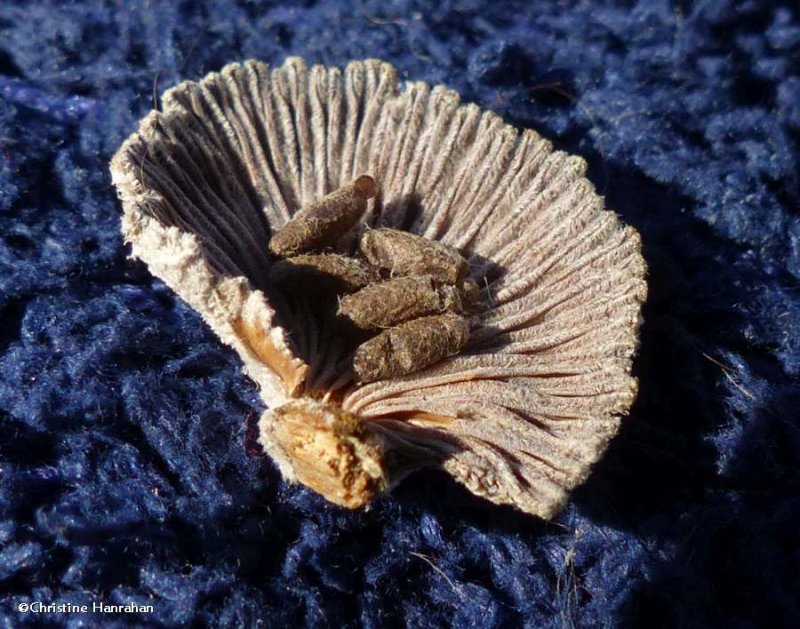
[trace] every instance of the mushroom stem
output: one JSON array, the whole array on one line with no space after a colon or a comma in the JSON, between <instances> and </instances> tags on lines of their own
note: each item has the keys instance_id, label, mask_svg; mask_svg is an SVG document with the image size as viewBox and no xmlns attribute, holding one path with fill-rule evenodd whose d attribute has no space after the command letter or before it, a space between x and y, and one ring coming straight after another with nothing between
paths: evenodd
<instances>
[{"instance_id":1,"label":"mushroom stem","mask_svg":"<svg viewBox=\"0 0 800 629\"><path fill-rule=\"evenodd\" d=\"M363 506L390 486L387 469L384 463L384 443L360 417L335 406L306 398L291 401L264 414L260 423L261 439L268 433L290 460L298 480L319 493L329 501L353 509Z\"/></svg>"}]
</instances>

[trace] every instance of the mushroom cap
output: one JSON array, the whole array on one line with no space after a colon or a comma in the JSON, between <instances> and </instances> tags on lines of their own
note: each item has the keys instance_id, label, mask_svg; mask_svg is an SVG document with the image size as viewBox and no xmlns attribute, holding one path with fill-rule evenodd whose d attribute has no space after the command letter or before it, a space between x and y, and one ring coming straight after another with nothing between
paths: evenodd
<instances>
[{"instance_id":1,"label":"mushroom cap","mask_svg":"<svg viewBox=\"0 0 800 629\"><path fill-rule=\"evenodd\" d=\"M111 172L124 208L123 233L136 256L202 315L222 340L238 352L268 407L279 407L310 388L334 387L337 357L327 332L301 320L288 326L285 308L266 282L273 260L267 247L271 234L305 205L366 173L380 185L377 198L370 202L359 229L394 226L456 248L469 262L468 276L480 285L482 299L474 314L469 344L457 355L408 376L340 388L336 400L344 411L360 418L387 444L402 444L407 452L420 451L419 464L439 465L474 493L546 518L552 517L602 454L636 396L637 383L630 373L647 286L638 233L621 224L585 177L586 161L557 150L533 130L515 130L494 113L460 103L457 92L412 81L399 86L393 66L376 60L352 62L343 69L307 65L297 57L274 69L256 60L231 64L197 82L186 81L164 93L162 111L151 111L111 161ZM262 442L288 479L295 479L294 461L270 437L270 411L262 419ZM416 466L408 464L394 475L393 484ZM354 246L357 233L341 244L343 252Z\"/></svg>"}]
</instances>

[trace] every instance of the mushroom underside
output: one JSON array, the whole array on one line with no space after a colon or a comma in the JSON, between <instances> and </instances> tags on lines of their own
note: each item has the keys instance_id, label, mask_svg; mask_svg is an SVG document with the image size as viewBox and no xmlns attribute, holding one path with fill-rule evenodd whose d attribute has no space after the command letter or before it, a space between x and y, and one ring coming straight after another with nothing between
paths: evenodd
<instances>
[{"instance_id":1,"label":"mushroom underside","mask_svg":"<svg viewBox=\"0 0 800 629\"><path fill-rule=\"evenodd\" d=\"M400 89L392 66L376 61L352 62L346 69L307 67L296 58L273 70L258 62L235 63L197 83L185 82L165 93L162 112L152 112L114 158L112 172L124 206L123 230L136 255L202 315L222 339L236 349L273 410L300 398L329 405L364 425L370 447L383 453L384 477L364 484L382 492L419 465L439 465L477 494L547 518L556 513L573 487L584 480L635 398L636 382L630 373L646 286L638 235L607 210L584 175L584 161L552 150L550 144L532 131L517 132L491 113L460 104L457 94L445 88L410 82ZM409 375L357 386L348 374L353 341L343 334L323 294L274 291L267 278L275 260L266 247L272 234L300 208L366 172L381 186L360 223L334 247L351 256L363 230L380 226L402 229L454 247L469 261L469 276L482 288L467 346L458 354ZM296 478L298 469L273 411L262 417L262 442L288 478Z\"/></svg>"}]
</instances>

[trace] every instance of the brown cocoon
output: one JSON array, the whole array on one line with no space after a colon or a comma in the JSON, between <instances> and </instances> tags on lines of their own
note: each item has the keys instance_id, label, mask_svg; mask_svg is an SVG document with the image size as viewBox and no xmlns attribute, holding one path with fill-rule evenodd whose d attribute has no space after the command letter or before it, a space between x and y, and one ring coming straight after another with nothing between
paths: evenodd
<instances>
[{"instance_id":1,"label":"brown cocoon","mask_svg":"<svg viewBox=\"0 0 800 629\"><path fill-rule=\"evenodd\" d=\"M371 285L352 295L340 299L338 314L347 318L358 327L365 330L374 330L387 328L420 316L449 311L462 312L462 301L458 290L448 285L437 285L430 275L401 277Z\"/></svg>"},{"instance_id":2,"label":"brown cocoon","mask_svg":"<svg viewBox=\"0 0 800 629\"><path fill-rule=\"evenodd\" d=\"M469 309L480 301L481 297L481 288L475 280L471 278L466 278L462 283L460 287L460 294L462 298L462 309Z\"/></svg>"},{"instance_id":3,"label":"brown cocoon","mask_svg":"<svg viewBox=\"0 0 800 629\"><path fill-rule=\"evenodd\" d=\"M446 314L418 318L387 330L359 346L353 358L353 369L358 382L364 383L408 374L431 365L448 356L455 354L465 345L469 338L469 324L465 318L454 314Z\"/></svg>"},{"instance_id":4,"label":"brown cocoon","mask_svg":"<svg viewBox=\"0 0 800 629\"><path fill-rule=\"evenodd\" d=\"M348 293L355 292L380 279L374 269L357 259L338 254L303 254L275 262L270 269L269 280L281 289L322 290L327 292Z\"/></svg>"},{"instance_id":5,"label":"brown cocoon","mask_svg":"<svg viewBox=\"0 0 800 629\"><path fill-rule=\"evenodd\" d=\"M387 228L383 228L368 231L363 235L360 244L360 250L370 263L390 271L393 276L417 275L428 274L440 281L450 284L455 284L466 274L468 266L463 257L453 248L415 234Z\"/></svg>"},{"instance_id":6,"label":"brown cocoon","mask_svg":"<svg viewBox=\"0 0 800 629\"><path fill-rule=\"evenodd\" d=\"M359 220L367 208L367 200L376 195L376 185L371 176L363 175L352 182L313 202L299 211L270 239L269 248L275 255L288 256L307 251L316 250L332 245L353 227Z\"/></svg>"}]
</instances>

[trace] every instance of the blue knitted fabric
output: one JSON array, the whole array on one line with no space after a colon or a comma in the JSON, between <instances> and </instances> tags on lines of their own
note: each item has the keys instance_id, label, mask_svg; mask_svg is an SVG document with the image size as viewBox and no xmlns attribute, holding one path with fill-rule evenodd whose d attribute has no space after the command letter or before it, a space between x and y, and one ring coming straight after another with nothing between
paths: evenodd
<instances>
[{"instance_id":1,"label":"blue knitted fabric","mask_svg":"<svg viewBox=\"0 0 800 629\"><path fill-rule=\"evenodd\" d=\"M378 0L148 2L5 0L0 4L0 625L186 624L337 627L787 626L800 621L800 8L792 0L542 0L513 2ZM332 506L306 488L284 484L273 464L252 449L252 421L263 410L253 383L241 374L239 361L190 309L139 263L128 261L120 233L120 207L109 179L108 160L165 88L249 57L280 65L288 54L333 66L369 56L388 60L407 78L443 83L520 127L532 127L590 163L589 176L617 213L641 232L651 286L636 368L641 394L605 458L552 524L474 498L442 473L418 473L368 509L352 512ZM19 613L20 603L152 604L152 615Z\"/></svg>"}]
</instances>

